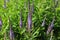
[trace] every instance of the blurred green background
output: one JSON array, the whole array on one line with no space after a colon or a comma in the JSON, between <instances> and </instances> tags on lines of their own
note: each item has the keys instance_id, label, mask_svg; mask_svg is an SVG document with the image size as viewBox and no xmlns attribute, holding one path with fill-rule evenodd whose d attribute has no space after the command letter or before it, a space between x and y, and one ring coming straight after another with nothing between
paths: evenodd
<instances>
[{"instance_id":1,"label":"blurred green background","mask_svg":"<svg viewBox=\"0 0 60 40\"><path fill-rule=\"evenodd\" d=\"M54 2L56 3L56 0L30 0L30 5L32 5L34 3L32 10L33 9L34 9L32 15L32 26L33 26L31 30L33 31L31 33L27 32L26 33L27 28L26 30L27 24L28 19L27 21L28 13L28 2L29 0L0 0L0 15L2 22L2 27L0 33L0 40L10 40L9 32L10 32L9 18L12 25L12 29L14 34L14 40L50 40L51 36L51 33L47 35L46 32L48 28L49 25L53 19L54 16L56 16L56 19L55 20L53 29L54 31L53 30L52 40L60 40L60 0L58 0L58 3L56 8L54 5L55 5ZM22 8L22 20L23 24L22 28L20 28L20 24L19 26L20 20L20 16L21 10ZM43 21L44 17L45 14L46 16L46 22L45 26L42 27L41 25ZM55 9L53 8L55 7ZM56 11L53 11L54 10Z\"/></svg>"}]
</instances>

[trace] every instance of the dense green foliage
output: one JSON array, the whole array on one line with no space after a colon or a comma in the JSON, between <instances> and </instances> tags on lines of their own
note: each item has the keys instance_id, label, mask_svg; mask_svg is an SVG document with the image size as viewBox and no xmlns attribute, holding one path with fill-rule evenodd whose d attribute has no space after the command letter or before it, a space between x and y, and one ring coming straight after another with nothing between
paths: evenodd
<instances>
[{"instance_id":1,"label":"dense green foliage","mask_svg":"<svg viewBox=\"0 0 60 40\"><path fill-rule=\"evenodd\" d=\"M5 39L5 40L9 40L10 38L9 32L10 32L10 23L12 25L12 29L14 34L14 40L50 40L51 37L51 32L48 35L46 33L49 26L49 25L52 21L54 16L56 17L54 22L54 26L52 30L54 31L52 33L54 34L52 35L52 40L60 40L60 0L58 0L58 4L57 4L57 7L55 7L55 5L56 3L55 0L30 0L30 5L32 5L34 3L33 8L32 9L35 9L33 10L33 14L32 14L32 29L31 29L32 31L30 33L27 31L27 21L28 21L27 19L28 19L28 0L10 0L8 1L8 0L6 0L6 7L4 8L4 5L5 5L4 0L0 0L0 16L2 21L2 27L0 32L0 40L4 40ZM22 12L22 28L20 28L20 13ZM46 22L45 25L42 27L41 25L42 25L42 23L44 19L46 14ZM55 4L54 3L55 2ZM55 7L55 8L54 7ZM22 10L22 11L21 11ZM6 38L6 39L5 39Z\"/></svg>"}]
</instances>

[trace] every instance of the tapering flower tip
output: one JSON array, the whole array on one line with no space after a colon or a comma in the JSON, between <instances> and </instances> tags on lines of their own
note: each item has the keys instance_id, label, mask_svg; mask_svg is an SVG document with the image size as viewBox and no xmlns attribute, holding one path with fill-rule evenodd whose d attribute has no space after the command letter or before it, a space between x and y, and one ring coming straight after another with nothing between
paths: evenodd
<instances>
[{"instance_id":1,"label":"tapering flower tip","mask_svg":"<svg viewBox=\"0 0 60 40\"><path fill-rule=\"evenodd\" d=\"M30 0L28 0L28 10L30 10Z\"/></svg>"},{"instance_id":2,"label":"tapering flower tip","mask_svg":"<svg viewBox=\"0 0 60 40\"><path fill-rule=\"evenodd\" d=\"M54 23L55 19L54 17L51 23L51 27L53 28L54 27Z\"/></svg>"},{"instance_id":3,"label":"tapering flower tip","mask_svg":"<svg viewBox=\"0 0 60 40\"><path fill-rule=\"evenodd\" d=\"M45 26L45 17L44 19L41 26Z\"/></svg>"},{"instance_id":4,"label":"tapering flower tip","mask_svg":"<svg viewBox=\"0 0 60 40\"><path fill-rule=\"evenodd\" d=\"M48 35L50 33L54 26L55 16L54 17L51 23L48 28L47 33Z\"/></svg>"},{"instance_id":5,"label":"tapering flower tip","mask_svg":"<svg viewBox=\"0 0 60 40\"><path fill-rule=\"evenodd\" d=\"M10 40L13 40L14 38L14 34L12 28L10 26Z\"/></svg>"},{"instance_id":6,"label":"tapering flower tip","mask_svg":"<svg viewBox=\"0 0 60 40\"><path fill-rule=\"evenodd\" d=\"M46 16L45 14L45 18L44 18L41 26L45 26L45 25L46 21L45 23L46 17Z\"/></svg>"},{"instance_id":7,"label":"tapering flower tip","mask_svg":"<svg viewBox=\"0 0 60 40\"><path fill-rule=\"evenodd\" d=\"M20 29L22 26L22 11L20 14Z\"/></svg>"},{"instance_id":8,"label":"tapering flower tip","mask_svg":"<svg viewBox=\"0 0 60 40\"><path fill-rule=\"evenodd\" d=\"M55 7L59 6L58 5L58 0L55 0Z\"/></svg>"},{"instance_id":9,"label":"tapering flower tip","mask_svg":"<svg viewBox=\"0 0 60 40\"><path fill-rule=\"evenodd\" d=\"M44 19L41 26L45 26L45 21Z\"/></svg>"},{"instance_id":10,"label":"tapering flower tip","mask_svg":"<svg viewBox=\"0 0 60 40\"><path fill-rule=\"evenodd\" d=\"M34 11L34 1L32 4L32 14Z\"/></svg>"},{"instance_id":11,"label":"tapering flower tip","mask_svg":"<svg viewBox=\"0 0 60 40\"><path fill-rule=\"evenodd\" d=\"M3 7L6 8L6 0L4 0L4 4Z\"/></svg>"},{"instance_id":12,"label":"tapering flower tip","mask_svg":"<svg viewBox=\"0 0 60 40\"><path fill-rule=\"evenodd\" d=\"M10 0L6 0L6 2L10 2Z\"/></svg>"}]
</instances>

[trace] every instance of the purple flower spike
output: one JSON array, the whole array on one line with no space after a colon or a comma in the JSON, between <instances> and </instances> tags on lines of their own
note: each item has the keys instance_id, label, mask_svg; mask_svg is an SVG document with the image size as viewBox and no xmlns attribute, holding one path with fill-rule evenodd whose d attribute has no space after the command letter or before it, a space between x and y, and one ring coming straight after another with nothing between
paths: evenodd
<instances>
[{"instance_id":1,"label":"purple flower spike","mask_svg":"<svg viewBox=\"0 0 60 40\"><path fill-rule=\"evenodd\" d=\"M30 15L28 17L28 21L29 29L32 23Z\"/></svg>"},{"instance_id":2,"label":"purple flower spike","mask_svg":"<svg viewBox=\"0 0 60 40\"><path fill-rule=\"evenodd\" d=\"M14 40L14 34L12 28L10 26L10 40Z\"/></svg>"},{"instance_id":3,"label":"purple flower spike","mask_svg":"<svg viewBox=\"0 0 60 40\"><path fill-rule=\"evenodd\" d=\"M2 26L2 21L0 19L0 26Z\"/></svg>"},{"instance_id":4,"label":"purple flower spike","mask_svg":"<svg viewBox=\"0 0 60 40\"><path fill-rule=\"evenodd\" d=\"M22 26L22 13L20 13L20 29Z\"/></svg>"},{"instance_id":5,"label":"purple flower spike","mask_svg":"<svg viewBox=\"0 0 60 40\"><path fill-rule=\"evenodd\" d=\"M51 23L48 28L47 33L48 35L50 33L54 26L55 17L54 17Z\"/></svg>"},{"instance_id":6,"label":"purple flower spike","mask_svg":"<svg viewBox=\"0 0 60 40\"><path fill-rule=\"evenodd\" d=\"M29 29L29 32L32 27L32 20L31 16L32 18L31 14L28 14L28 31Z\"/></svg>"},{"instance_id":7,"label":"purple flower spike","mask_svg":"<svg viewBox=\"0 0 60 40\"><path fill-rule=\"evenodd\" d=\"M22 26L22 20L20 18L20 29Z\"/></svg>"},{"instance_id":8,"label":"purple flower spike","mask_svg":"<svg viewBox=\"0 0 60 40\"><path fill-rule=\"evenodd\" d=\"M28 16L28 31L31 32L32 24L32 15L33 11L32 13L33 10L32 9L33 5L31 8L30 4L30 0L28 0L28 11L29 9Z\"/></svg>"},{"instance_id":9,"label":"purple flower spike","mask_svg":"<svg viewBox=\"0 0 60 40\"><path fill-rule=\"evenodd\" d=\"M14 40L14 33L12 29L12 25L10 19L9 19L10 31L10 40Z\"/></svg>"},{"instance_id":10,"label":"purple flower spike","mask_svg":"<svg viewBox=\"0 0 60 40\"><path fill-rule=\"evenodd\" d=\"M2 21L0 17L0 31L2 27Z\"/></svg>"}]
</instances>

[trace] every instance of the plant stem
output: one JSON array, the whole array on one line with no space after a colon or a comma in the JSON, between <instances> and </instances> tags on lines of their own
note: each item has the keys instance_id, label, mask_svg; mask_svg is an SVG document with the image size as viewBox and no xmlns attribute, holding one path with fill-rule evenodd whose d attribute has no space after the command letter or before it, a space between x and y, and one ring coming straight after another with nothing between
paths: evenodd
<instances>
[{"instance_id":1,"label":"plant stem","mask_svg":"<svg viewBox=\"0 0 60 40\"><path fill-rule=\"evenodd\" d=\"M53 40L52 36L53 38L53 31L52 29L51 34L50 40Z\"/></svg>"}]
</instances>

